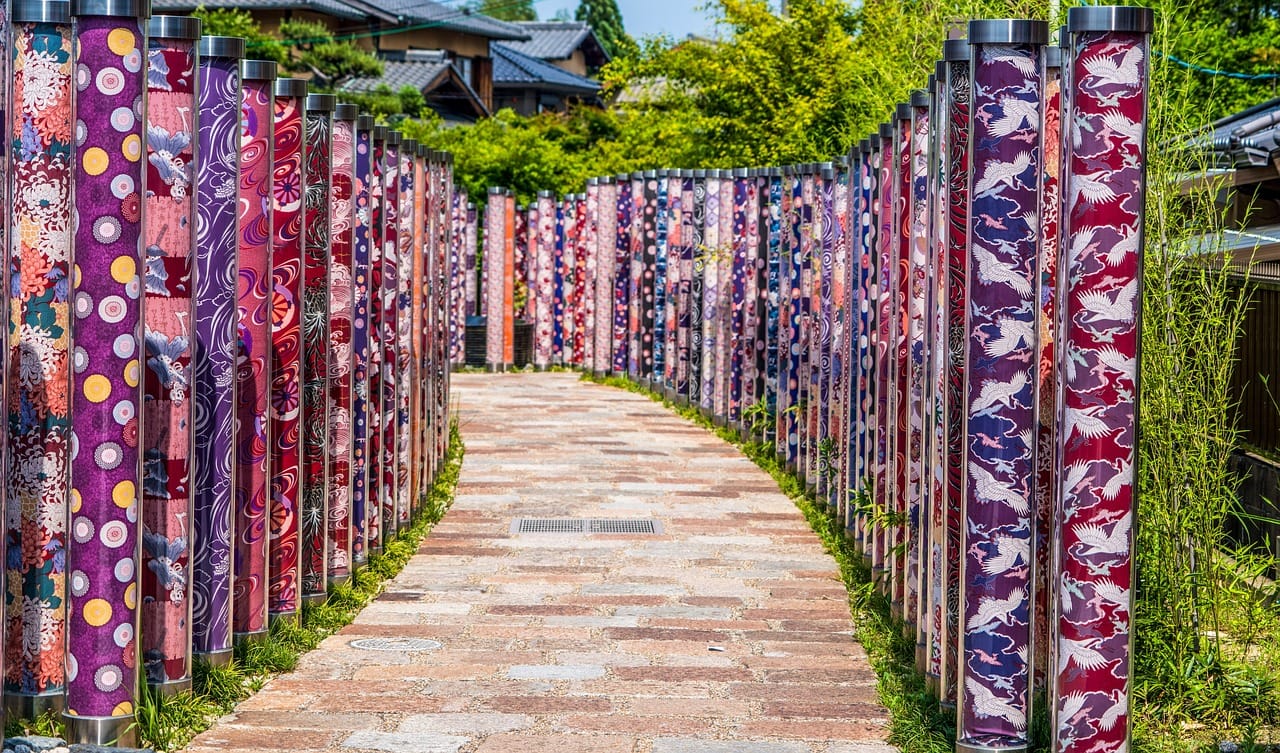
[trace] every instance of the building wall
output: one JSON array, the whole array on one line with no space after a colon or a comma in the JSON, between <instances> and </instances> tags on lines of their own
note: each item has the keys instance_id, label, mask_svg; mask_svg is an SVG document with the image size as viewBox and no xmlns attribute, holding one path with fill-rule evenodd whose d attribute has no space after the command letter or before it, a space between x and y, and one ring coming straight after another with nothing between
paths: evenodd
<instances>
[{"instance_id":1,"label":"building wall","mask_svg":"<svg viewBox=\"0 0 1280 753\"><path fill-rule=\"evenodd\" d=\"M389 34L360 41L370 47L382 50L429 49L445 49L457 56L490 58L489 40L483 37L438 29L419 29L411 31Z\"/></svg>"},{"instance_id":2,"label":"building wall","mask_svg":"<svg viewBox=\"0 0 1280 753\"><path fill-rule=\"evenodd\" d=\"M585 55L581 49L575 50L569 59L549 61L558 67L580 76L588 76L588 70Z\"/></svg>"}]
</instances>

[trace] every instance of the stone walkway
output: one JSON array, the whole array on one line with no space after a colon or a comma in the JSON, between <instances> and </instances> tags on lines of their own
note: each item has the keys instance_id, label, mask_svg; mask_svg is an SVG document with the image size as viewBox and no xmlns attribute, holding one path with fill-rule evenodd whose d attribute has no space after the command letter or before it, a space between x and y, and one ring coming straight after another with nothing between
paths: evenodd
<instances>
[{"instance_id":1,"label":"stone walkway","mask_svg":"<svg viewBox=\"0 0 1280 753\"><path fill-rule=\"evenodd\" d=\"M799 513L768 476L728 445L642 396L579 382L575 374L467 375L454 380L467 454L455 504L402 574L348 627L195 740L191 752L372 751L395 753L888 753L886 720L863 649L852 640L847 597L835 565ZM515 517L655 518L664 524L662 535L512 534ZM371 637L435 639L443 648L415 653L367 651L351 647L352 640Z\"/></svg>"}]
</instances>

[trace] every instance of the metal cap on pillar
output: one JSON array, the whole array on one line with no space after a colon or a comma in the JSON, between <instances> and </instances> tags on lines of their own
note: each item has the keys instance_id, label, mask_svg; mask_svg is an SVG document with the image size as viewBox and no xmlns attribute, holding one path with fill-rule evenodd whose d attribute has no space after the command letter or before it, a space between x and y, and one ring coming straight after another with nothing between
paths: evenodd
<instances>
[{"instance_id":1,"label":"metal cap on pillar","mask_svg":"<svg viewBox=\"0 0 1280 753\"><path fill-rule=\"evenodd\" d=\"M969 43L967 39L950 39L943 42L943 60L946 62L957 62L969 60L971 55Z\"/></svg>"},{"instance_id":2,"label":"metal cap on pillar","mask_svg":"<svg viewBox=\"0 0 1280 753\"><path fill-rule=\"evenodd\" d=\"M198 43L198 53L201 58L216 57L241 59L245 56L246 41L243 37L221 36L201 36Z\"/></svg>"},{"instance_id":3,"label":"metal cap on pillar","mask_svg":"<svg viewBox=\"0 0 1280 753\"><path fill-rule=\"evenodd\" d=\"M97 17L112 17L145 18L150 16L150 3L146 0L73 0L71 7L71 13L76 16Z\"/></svg>"},{"instance_id":4,"label":"metal cap on pillar","mask_svg":"<svg viewBox=\"0 0 1280 753\"><path fill-rule=\"evenodd\" d=\"M307 81L297 78L276 78L273 88L274 96L279 97L305 98L307 95Z\"/></svg>"},{"instance_id":5,"label":"metal cap on pillar","mask_svg":"<svg viewBox=\"0 0 1280 753\"><path fill-rule=\"evenodd\" d=\"M151 17L148 22L148 36L152 39L168 39L195 40L201 38L201 19L189 16L177 16L161 15ZM39 20L43 21L58 22L53 19L44 19L26 18L20 17L24 6L39 5L54 5L59 3L46 3L42 1L36 3L20 2L14 5L14 22Z\"/></svg>"},{"instance_id":6,"label":"metal cap on pillar","mask_svg":"<svg viewBox=\"0 0 1280 753\"><path fill-rule=\"evenodd\" d=\"M1154 13L1150 8L1127 6L1087 6L1069 9L1066 28L1068 33L1093 32L1153 33L1154 25Z\"/></svg>"}]
</instances>

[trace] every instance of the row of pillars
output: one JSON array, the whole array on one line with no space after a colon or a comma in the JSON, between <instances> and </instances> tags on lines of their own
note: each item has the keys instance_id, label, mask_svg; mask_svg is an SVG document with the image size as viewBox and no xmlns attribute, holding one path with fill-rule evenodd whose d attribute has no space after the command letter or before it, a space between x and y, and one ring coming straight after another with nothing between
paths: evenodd
<instances>
[{"instance_id":1,"label":"row of pillars","mask_svg":"<svg viewBox=\"0 0 1280 753\"><path fill-rule=\"evenodd\" d=\"M9 210L2 224L10 262L5 357L6 582L3 675L7 713L28 718L60 708L73 742L132 742L135 706L144 686L165 694L190 689L193 659L224 664L239 642L262 640L273 620L297 620L303 603L318 602L413 520L447 450L448 362L467 202L453 187L452 161L324 94L309 94L304 80L278 77L274 62L245 60L245 39L203 36L194 17L151 16L144 0L16 0L3 9L1 122L11 129L0 172Z\"/></svg>"},{"instance_id":2,"label":"row of pillars","mask_svg":"<svg viewBox=\"0 0 1280 753\"><path fill-rule=\"evenodd\" d=\"M879 128L835 162L774 168L651 171L589 180L585 192L558 199L546 193L521 213L501 189L491 192L485 215L485 267L490 367L510 366L510 318L523 315L534 323L534 363L625 375L765 442L841 518L917 648L917 666L939 699L956 707L957 749L966 753L1025 750L1036 698L1048 703L1055 752L1124 750L1128 740L1140 305L1150 10L1102 6L1072 9L1055 45L1044 21L973 20L966 39L947 40L933 76ZM526 309L514 309L511 290L528 289Z\"/></svg>"}]
</instances>

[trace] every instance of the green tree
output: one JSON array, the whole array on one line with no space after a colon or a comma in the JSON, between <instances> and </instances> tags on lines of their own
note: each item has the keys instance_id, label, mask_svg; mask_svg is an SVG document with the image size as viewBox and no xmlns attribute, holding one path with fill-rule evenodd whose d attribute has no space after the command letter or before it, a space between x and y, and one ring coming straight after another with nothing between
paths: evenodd
<instances>
[{"instance_id":1,"label":"green tree","mask_svg":"<svg viewBox=\"0 0 1280 753\"><path fill-rule=\"evenodd\" d=\"M253 59L271 60L283 67L287 65L289 56L287 48L276 38L262 31L258 22L247 11L229 8L208 9L201 6L191 14L201 19L202 34L213 36L232 36L246 38L247 56Z\"/></svg>"},{"instance_id":2,"label":"green tree","mask_svg":"<svg viewBox=\"0 0 1280 753\"><path fill-rule=\"evenodd\" d=\"M575 15L576 20L587 22L593 30L610 57L618 57L635 53L638 49L635 42L626 32L621 12L615 0L580 0Z\"/></svg>"},{"instance_id":3,"label":"green tree","mask_svg":"<svg viewBox=\"0 0 1280 753\"><path fill-rule=\"evenodd\" d=\"M478 12L505 21L534 21L538 19L537 13L534 7L534 0L478 0L471 3L469 7Z\"/></svg>"},{"instance_id":4,"label":"green tree","mask_svg":"<svg viewBox=\"0 0 1280 753\"><path fill-rule=\"evenodd\" d=\"M327 26L316 21L290 20L280 23L280 33L289 43L293 50L289 66L294 70L311 73L314 85L320 90L333 91L351 79L363 77L380 77L384 71L383 63L374 54L359 47L351 40L338 40Z\"/></svg>"}]
</instances>

